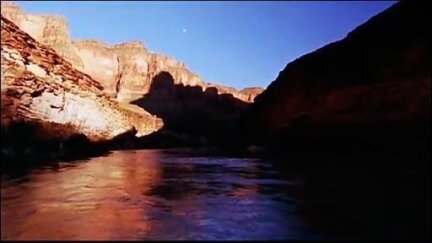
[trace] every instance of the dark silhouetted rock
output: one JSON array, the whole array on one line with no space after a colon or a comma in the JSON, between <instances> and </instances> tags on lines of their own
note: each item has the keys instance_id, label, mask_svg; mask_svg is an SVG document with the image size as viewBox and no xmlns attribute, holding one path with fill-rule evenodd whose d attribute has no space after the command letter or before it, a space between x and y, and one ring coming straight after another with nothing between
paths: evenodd
<instances>
[{"instance_id":1,"label":"dark silhouetted rock","mask_svg":"<svg viewBox=\"0 0 432 243\"><path fill-rule=\"evenodd\" d=\"M154 76L148 93L141 98L131 102L139 106L163 119L164 125L163 130L145 139L144 144L149 145L159 144L164 147L177 145L188 146L192 146L216 144L221 144L228 145L236 141L238 131L234 128L237 123L239 114L250 104L236 98L231 94L218 94L217 88L209 87L204 91L198 86L186 86L174 83L174 77L168 72L162 72ZM154 141L153 144L148 141Z\"/></svg>"},{"instance_id":2,"label":"dark silhouetted rock","mask_svg":"<svg viewBox=\"0 0 432 243\"><path fill-rule=\"evenodd\" d=\"M403 1L397 3L360 26L347 35L344 39L327 45L288 64L273 83L261 94L255 98L255 103L242 115L240 127L246 143L265 144L286 148L297 146L309 149L308 145L315 142L320 146L358 145L362 149L369 145L378 144L391 146L397 143L406 144L412 143L422 147L430 143L431 75L431 61L430 10L424 3L413 1Z\"/></svg>"}]
</instances>

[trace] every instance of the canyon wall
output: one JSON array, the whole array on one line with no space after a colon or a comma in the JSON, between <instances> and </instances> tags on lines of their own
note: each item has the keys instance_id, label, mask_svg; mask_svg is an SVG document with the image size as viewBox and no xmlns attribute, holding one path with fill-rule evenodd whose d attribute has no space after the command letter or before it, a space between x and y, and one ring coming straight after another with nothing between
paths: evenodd
<instances>
[{"instance_id":1,"label":"canyon wall","mask_svg":"<svg viewBox=\"0 0 432 243\"><path fill-rule=\"evenodd\" d=\"M261 88L246 89L239 91L233 88L204 82L197 74L191 72L183 63L164 55L149 52L140 41L133 41L116 45L108 45L100 41L90 40L80 40L72 41L70 37L67 23L64 18L57 16L48 16L24 13L17 5L11 2L1 1L1 13L38 41L52 48L79 70L88 74L103 85L106 93L120 101L127 102L138 99L148 93L153 77L162 72L168 72L173 76L175 83L191 86L199 86L203 92L210 87L215 87L219 94L231 94L236 98L249 103L253 102L255 96L262 92Z\"/></svg>"},{"instance_id":2,"label":"canyon wall","mask_svg":"<svg viewBox=\"0 0 432 243\"><path fill-rule=\"evenodd\" d=\"M122 101L128 101L139 98L148 92L154 76L163 71L167 71L171 73L175 79L175 83L193 86L205 86L205 84L198 75L191 73L185 66L185 64L166 56L151 53L144 47L143 43L136 41L111 46L99 41L83 40L73 41L73 45L77 53L83 61L84 67L83 71L98 80L106 87L108 94L117 98Z\"/></svg>"},{"instance_id":3,"label":"canyon wall","mask_svg":"<svg viewBox=\"0 0 432 243\"><path fill-rule=\"evenodd\" d=\"M243 136L248 143L277 143L283 147L298 143L303 139L316 139L332 143L337 140L341 144L350 144L353 137L367 145L381 139L387 143L419 141L430 143L431 75L431 58L430 13L426 4L420 2L404 1L397 3L353 30L343 39L327 45L288 64L271 85L255 99L255 103L251 105L241 118L241 127Z\"/></svg>"},{"instance_id":4,"label":"canyon wall","mask_svg":"<svg viewBox=\"0 0 432 243\"><path fill-rule=\"evenodd\" d=\"M240 114L249 104L236 98L231 94L218 94L217 88L211 87L207 88L204 92L200 86L191 86L175 83L174 78L170 72L162 71L153 78L148 94L141 98L130 102L163 119L164 123L164 127L159 134L162 135L154 143L164 146L171 145L207 145L228 146L237 141L238 133L235 126Z\"/></svg>"},{"instance_id":5,"label":"canyon wall","mask_svg":"<svg viewBox=\"0 0 432 243\"><path fill-rule=\"evenodd\" d=\"M42 44L52 48L61 56L71 63L77 68L82 68L83 64L80 58L76 53L72 45L67 22L62 16L46 16L35 14L31 14L23 13L20 7L12 2L5 1L1 1L1 14L6 18L10 20L15 24L23 31L27 33L32 37Z\"/></svg>"},{"instance_id":6,"label":"canyon wall","mask_svg":"<svg viewBox=\"0 0 432 243\"><path fill-rule=\"evenodd\" d=\"M44 131L37 135L42 139L66 139L75 134L85 135L91 142L106 141L128 132L137 132L135 136L143 136L158 130L163 126L162 121L141 109L135 108L131 105L122 105L106 96L103 91L103 86L88 75L76 70L72 65L57 54L55 50L39 43L29 35L20 29L12 22L2 16L1 21L1 118L2 132L13 124L19 123L36 124Z\"/></svg>"}]
</instances>

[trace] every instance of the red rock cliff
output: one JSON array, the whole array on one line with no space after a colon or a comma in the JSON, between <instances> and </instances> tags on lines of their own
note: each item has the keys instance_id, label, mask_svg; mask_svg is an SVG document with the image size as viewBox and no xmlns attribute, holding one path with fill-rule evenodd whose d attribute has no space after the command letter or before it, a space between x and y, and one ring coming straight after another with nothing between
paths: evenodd
<instances>
[{"instance_id":1,"label":"red rock cliff","mask_svg":"<svg viewBox=\"0 0 432 243\"><path fill-rule=\"evenodd\" d=\"M62 16L49 16L23 13L20 7L12 2L6 1L1 1L1 14L14 23L22 30L41 43L52 48L61 56L71 63L77 68L82 68L83 64L79 57L75 52L71 43L71 38L68 29L67 21Z\"/></svg>"},{"instance_id":2,"label":"red rock cliff","mask_svg":"<svg viewBox=\"0 0 432 243\"><path fill-rule=\"evenodd\" d=\"M58 55L56 51L39 43L13 23L2 16L1 21L1 117L2 130L13 122L19 122L34 123L53 128L53 136L60 136L64 138L78 133L86 136L92 141L98 141L109 140L121 134L138 129L138 136L149 134L159 129L163 125L159 119L142 110L121 107L118 103L105 96L103 92L103 86L88 75L77 70L67 61Z\"/></svg>"},{"instance_id":3,"label":"red rock cliff","mask_svg":"<svg viewBox=\"0 0 432 243\"><path fill-rule=\"evenodd\" d=\"M88 74L103 85L107 94L121 101L129 101L137 99L147 93L154 77L163 71L169 72L173 77L176 84L180 84L192 86L199 86L203 92L208 87L216 87L219 94L232 94L234 97L246 102L252 102L256 95L263 90L259 88L254 89L254 92L240 91L233 88L214 84L207 84L196 74L190 71L185 64L167 56L150 52L144 47L143 43L136 41L115 45L108 45L100 41L88 40L82 40L72 41L69 34L67 23L62 17L56 16L47 16L25 13L14 3L1 1L2 14L38 41L54 49L62 56L73 64L75 68Z\"/></svg>"}]
</instances>

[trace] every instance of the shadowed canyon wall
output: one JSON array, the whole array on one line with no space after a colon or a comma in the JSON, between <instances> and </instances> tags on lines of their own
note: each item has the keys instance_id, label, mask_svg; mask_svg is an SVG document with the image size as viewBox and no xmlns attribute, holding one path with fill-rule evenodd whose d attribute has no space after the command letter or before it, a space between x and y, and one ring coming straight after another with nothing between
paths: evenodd
<instances>
[{"instance_id":1,"label":"shadowed canyon wall","mask_svg":"<svg viewBox=\"0 0 432 243\"><path fill-rule=\"evenodd\" d=\"M351 32L344 39L327 45L288 64L275 80L255 101L242 116L240 127L247 143L268 144L285 148L311 142L332 146L359 143L364 147L375 143L389 145L399 143L412 143L429 151L430 139L431 77L431 19L427 6L422 2L401 1L374 17Z\"/></svg>"},{"instance_id":2,"label":"shadowed canyon wall","mask_svg":"<svg viewBox=\"0 0 432 243\"><path fill-rule=\"evenodd\" d=\"M203 145L210 145L229 146L236 142L238 137L238 132L235 126L241 112L245 110L249 103L236 98L231 94L218 94L216 87L207 87L204 92L199 86L191 86L175 83L174 77L168 72L159 72L153 79L148 93L140 98L136 99L132 103L163 119L164 123L163 129L149 137L143 138L143 142L149 144L157 144L162 146L175 145L186 145L190 146Z\"/></svg>"}]
</instances>

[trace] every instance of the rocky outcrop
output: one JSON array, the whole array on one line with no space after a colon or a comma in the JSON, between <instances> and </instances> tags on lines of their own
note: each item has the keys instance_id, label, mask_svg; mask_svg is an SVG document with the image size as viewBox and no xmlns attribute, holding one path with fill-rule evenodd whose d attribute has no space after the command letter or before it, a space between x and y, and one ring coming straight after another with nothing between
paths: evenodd
<instances>
[{"instance_id":1,"label":"rocky outcrop","mask_svg":"<svg viewBox=\"0 0 432 243\"><path fill-rule=\"evenodd\" d=\"M127 105L123 107L105 95L103 91L103 86L88 75L77 70L67 61L58 55L54 49L49 48L38 42L7 19L1 16L1 121L2 131L12 124L19 122L37 124L44 128L44 132L50 132L40 136L51 136L61 140L76 134L83 134L91 141L106 141L128 132L138 131L137 136L143 136L158 130L162 125L161 120L140 109Z\"/></svg>"},{"instance_id":2,"label":"rocky outcrop","mask_svg":"<svg viewBox=\"0 0 432 243\"><path fill-rule=\"evenodd\" d=\"M431 54L430 17L428 7L420 2L401 1L374 17L351 32L342 40L327 45L288 64L273 83L261 94L243 115L241 125L245 139L250 143L264 143L277 142L282 146L290 137L293 144L301 138L318 138L333 142L332 138L339 136L341 144L352 143L351 134L369 144L381 139L391 144L397 141L404 142L419 140L430 142L431 76Z\"/></svg>"},{"instance_id":3,"label":"rocky outcrop","mask_svg":"<svg viewBox=\"0 0 432 243\"><path fill-rule=\"evenodd\" d=\"M106 87L108 94L122 101L129 101L141 97L148 92L153 78L162 71L168 71L174 76L176 84L181 84L193 86L205 86L200 77L186 69L185 64L166 56L152 53L147 50L141 42L137 41L116 45L110 46L100 42L83 40L73 42L76 52L84 63L84 67L83 71L100 81Z\"/></svg>"},{"instance_id":4,"label":"rocky outcrop","mask_svg":"<svg viewBox=\"0 0 432 243\"><path fill-rule=\"evenodd\" d=\"M19 7L12 3L2 1L2 13L10 17L17 25L27 29L31 36L53 48L77 69L100 83L101 87L100 91L109 97L118 101L122 109L134 114L143 112L142 108L163 119L165 124L162 134L171 134L175 137L182 137L178 145L185 144L184 141L194 141L215 140L222 141L227 137L233 138L234 125L237 120L240 112L246 108L262 90L261 88L249 88L239 91L233 88L211 83L205 83L202 78L188 69L185 64L167 56L150 52L141 41L133 41L116 45L109 45L101 41L89 40L71 40L68 31L66 22L62 19L61 24L47 21L52 17L23 13ZM129 119L141 136L153 130L145 128L150 121L138 122L141 117L148 117L148 114L140 114L137 119ZM161 74L167 74L172 82L169 86L163 85L162 89L156 88L160 84L155 84ZM49 38L42 34L41 29L56 30L51 32L56 39ZM156 136L158 141L172 140L172 138L163 136Z\"/></svg>"},{"instance_id":5,"label":"rocky outcrop","mask_svg":"<svg viewBox=\"0 0 432 243\"><path fill-rule=\"evenodd\" d=\"M207 87L215 87L219 94L231 94L236 98L249 103L253 102L253 99L264 89L258 88L251 88L243 91L239 91L233 88L210 83L206 83L197 75L188 70L185 64L165 55L149 52L144 46L142 42L136 41L110 46L98 41L80 40L73 42L76 52L84 63L84 67L83 71L100 81L106 87L108 94L122 101L129 101L137 99L148 93L153 80L156 75L162 72L168 72L173 76L175 84L181 84L185 86L199 86L203 92Z\"/></svg>"},{"instance_id":6,"label":"rocky outcrop","mask_svg":"<svg viewBox=\"0 0 432 243\"><path fill-rule=\"evenodd\" d=\"M244 93L233 88L212 84L207 84L197 75L193 73L187 68L185 64L167 56L149 52L140 41L133 41L126 43L115 45L108 45L100 41L88 40L78 40L72 42L68 30L66 21L62 18L57 16L46 16L23 13L21 9L13 3L2 1L2 14L15 23L22 29L40 42L55 49L58 53L73 64L75 68L88 74L103 85L107 94L120 100L126 102L140 98L149 91L153 79L159 72L169 72L173 77L176 84L181 84L191 86L199 86L203 92L208 87L216 87L219 94L231 94L236 98L246 102L253 102L254 97L261 91L258 87L254 92Z\"/></svg>"},{"instance_id":7,"label":"rocky outcrop","mask_svg":"<svg viewBox=\"0 0 432 243\"><path fill-rule=\"evenodd\" d=\"M47 16L36 14L31 14L23 13L20 7L13 3L8 1L1 1L1 14L6 18L10 20L18 26L22 30L41 43L54 49L57 53L68 61L72 63L75 68L82 68L83 64L80 58L75 52L71 43L71 38L68 29L67 21L62 16Z\"/></svg>"},{"instance_id":8,"label":"rocky outcrop","mask_svg":"<svg viewBox=\"0 0 432 243\"><path fill-rule=\"evenodd\" d=\"M247 87L249 88L245 88L241 90L240 89L240 93L243 97L242 100L244 100L250 103L253 103L256 96L263 92L263 89L259 87Z\"/></svg>"}]
</instances>

